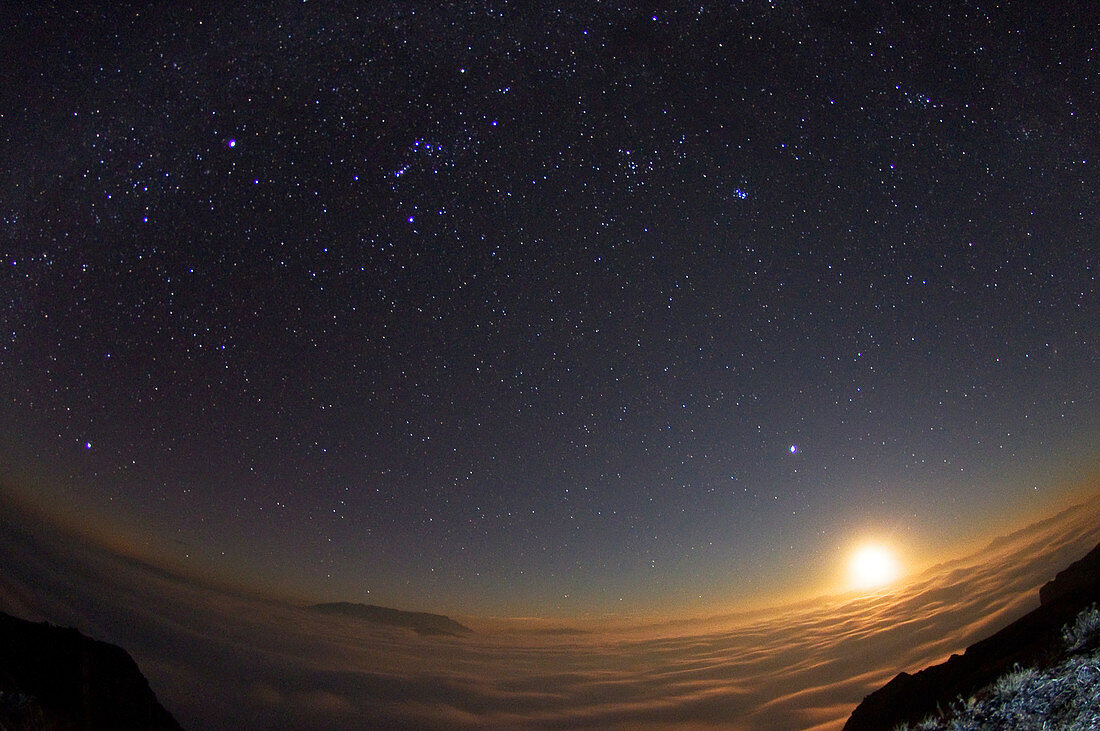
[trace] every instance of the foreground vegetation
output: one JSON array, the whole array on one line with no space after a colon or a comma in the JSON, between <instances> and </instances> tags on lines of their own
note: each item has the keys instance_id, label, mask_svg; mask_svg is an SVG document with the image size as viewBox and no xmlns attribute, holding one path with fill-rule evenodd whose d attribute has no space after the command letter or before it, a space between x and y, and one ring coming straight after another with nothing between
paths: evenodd
<instances>
[{"instance_id":1,"label":"foreground vegetation","mask_svg":"<svg viewBox=\"0 0 1100 731\"><path fill-rule=\"evenodd\" d=\"M1100 728L1100 610L1094 605L1080 613L1075 621L1063 629L1063 646L1059 661L1042 668L1016 668L968 700L959 699L947 708L915 725L901 725L896 731L980 731L1009 728L1020 729L1069 729L1077 731Z\"/></svg>"}]
</instances>

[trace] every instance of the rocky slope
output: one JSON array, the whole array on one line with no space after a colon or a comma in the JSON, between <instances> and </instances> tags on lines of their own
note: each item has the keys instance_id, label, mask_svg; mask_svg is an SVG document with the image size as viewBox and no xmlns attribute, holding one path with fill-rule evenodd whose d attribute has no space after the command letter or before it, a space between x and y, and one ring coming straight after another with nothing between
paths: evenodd
<instances>
[{"instance_id":1,"label":"rocky slope","mask_svg":"<svg viewBox=\"0 0 1100 731\"><path fill-rule=\"evenodd\" d=\"M0 728L10 731L87 729L92 730L179 730L179 725L159 703L133 659L121 647L87 638L76 630L26 621L0 612Z\"/></svg>"}]
</instances>

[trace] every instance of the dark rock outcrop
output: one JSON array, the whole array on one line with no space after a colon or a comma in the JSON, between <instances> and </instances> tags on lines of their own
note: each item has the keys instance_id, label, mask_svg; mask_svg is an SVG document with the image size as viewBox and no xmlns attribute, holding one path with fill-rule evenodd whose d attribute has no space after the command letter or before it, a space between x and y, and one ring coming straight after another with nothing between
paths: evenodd
<instances>
[{"instance_id":1,"label":"dark rock outcrop","mask_svg":"<svg viewBox=\"0 0 1100 731\"><path fill-rule=\"evenodd\" d=\"M310 609L324 613L348 616L374 623L411 629L422 635L436 635L459 636L472 634L472 630L446 616L428 613L404 611L380 606L345 602L338 602L312 605Z\"/></svg>"},{"instance_id":2,"label":"dark rock outcrop","mask_svg":"<svg viewBox=\"0 0 1100 731\"><path fill-rule=\"evenodd\" d=\"M76 630L23 620L0 612L0 727L12 731L51 729L55 730L179 730L179 725L159 703L133 659L121 647L87 638Z\"/></svg>"},{"instance_id":3,"label":"dark rock outcrop","mask_svg":"<svg viewBox=\"0 0 1100 731\"><path fill-rule=\"evenodd\" d=\"M1041 606L1063 603L1071 603L1084 607L1097 600L1097 587L1100 587L1100 544L1087 555L1057 574L1053 580L1041 587L1039 591Z\"/></svg>"},{"instance_id":4,"label":"dark rock outcrop","mask_svg":"<svg viewBox=\"0 0 1100 731\"><path fill-rule=\"evenodd\" d=\"M916 723L941 709L945 709L959 697L966 698L981 690L1012 669L1016 663L1026 667L1044 665L1058 657L1063 649L1062 628L1073 621L1079 612L1100 599L1100 544L1083 558L1072 564L1040 589L1040 607L987 638L967 648L963 655L953 655L947 662L924 669L914 674L901 673L880 689L867 696L853 712L844 727L846 731L891 729L902 723Z\"/></svg>"}]
</instances>

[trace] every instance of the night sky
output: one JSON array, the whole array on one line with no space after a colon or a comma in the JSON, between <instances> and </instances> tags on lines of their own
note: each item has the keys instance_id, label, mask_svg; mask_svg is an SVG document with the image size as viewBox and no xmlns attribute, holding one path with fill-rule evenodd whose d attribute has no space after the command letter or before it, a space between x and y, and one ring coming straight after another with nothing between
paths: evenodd
<instances>
[{"instance_id":1,"label":"night sky","mask_svg":"<svg viewBox=\"0 0 1100 731\"><path fill-rule=\"evenodd\" d=\"M1082 4L707 2L666 7L606 2L311 2L118 4L108 11L83 3L5 3L0 25L0 480L72 521L196 572L292 595L453 612L556 614L698 610L831 588L845 550L864 535L887 539L914 563L928 562L1008 515L1033 515L1096 466L1100 441L1097 168L1097 28Z\"/></svg>"}]
</instances>

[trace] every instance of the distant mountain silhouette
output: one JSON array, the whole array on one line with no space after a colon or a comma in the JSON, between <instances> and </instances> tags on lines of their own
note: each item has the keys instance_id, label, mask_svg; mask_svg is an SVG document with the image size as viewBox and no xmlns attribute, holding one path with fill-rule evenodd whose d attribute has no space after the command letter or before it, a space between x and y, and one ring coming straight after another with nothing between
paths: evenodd
<instances>
[{"instance_id":1,"label":"distant mountain silhouette","mask_svg":"<svg viewBox=\"0 0 1100 731\"><path fill-rule=\"evenodd\" d=\"M352 617L373 623L408 628L422 635L438 635L459 636L472 634L472 630L446 616L428 613L406 611L373 605L345 602L314 604L309 609L323 613Z\"/></svg>"},{"instance_id":2,"label":"distant mountain silhouette","mask_svg":"<svg viewBox=\"0 0 1100 731\"><path fill-rule=\"evenodd\" d=\"M88 638L75 629L58 627L45 623L34 623L0 612L0 729L19 731L50 729L117 730L179 730L180 726L158 702L148 683L129 654L117 646Z\"/></svg>"},{"instance_id":3,"label":"distant mountain silhouette","mask_svg":"<svg viewBox=\"0 0 1100 731\"><path fill-rule=\"evenodd\" d=\"M991 636L967 648L963 655L954 655L944 663L921 670L915 674L901 673L883 687L867 696L853 712L844 727L845 731L890 729L902 723L914 724L937 712L937 707L945 709L959 697L968 698L1013 669L1017 663L1024 667L1047 665L1061 655L1063 627L1074 620L1078 613L1100 599L1100 544L1083 558L1073 563L1040 589L1040 607Z\"/></svg>"}]
</instances>

